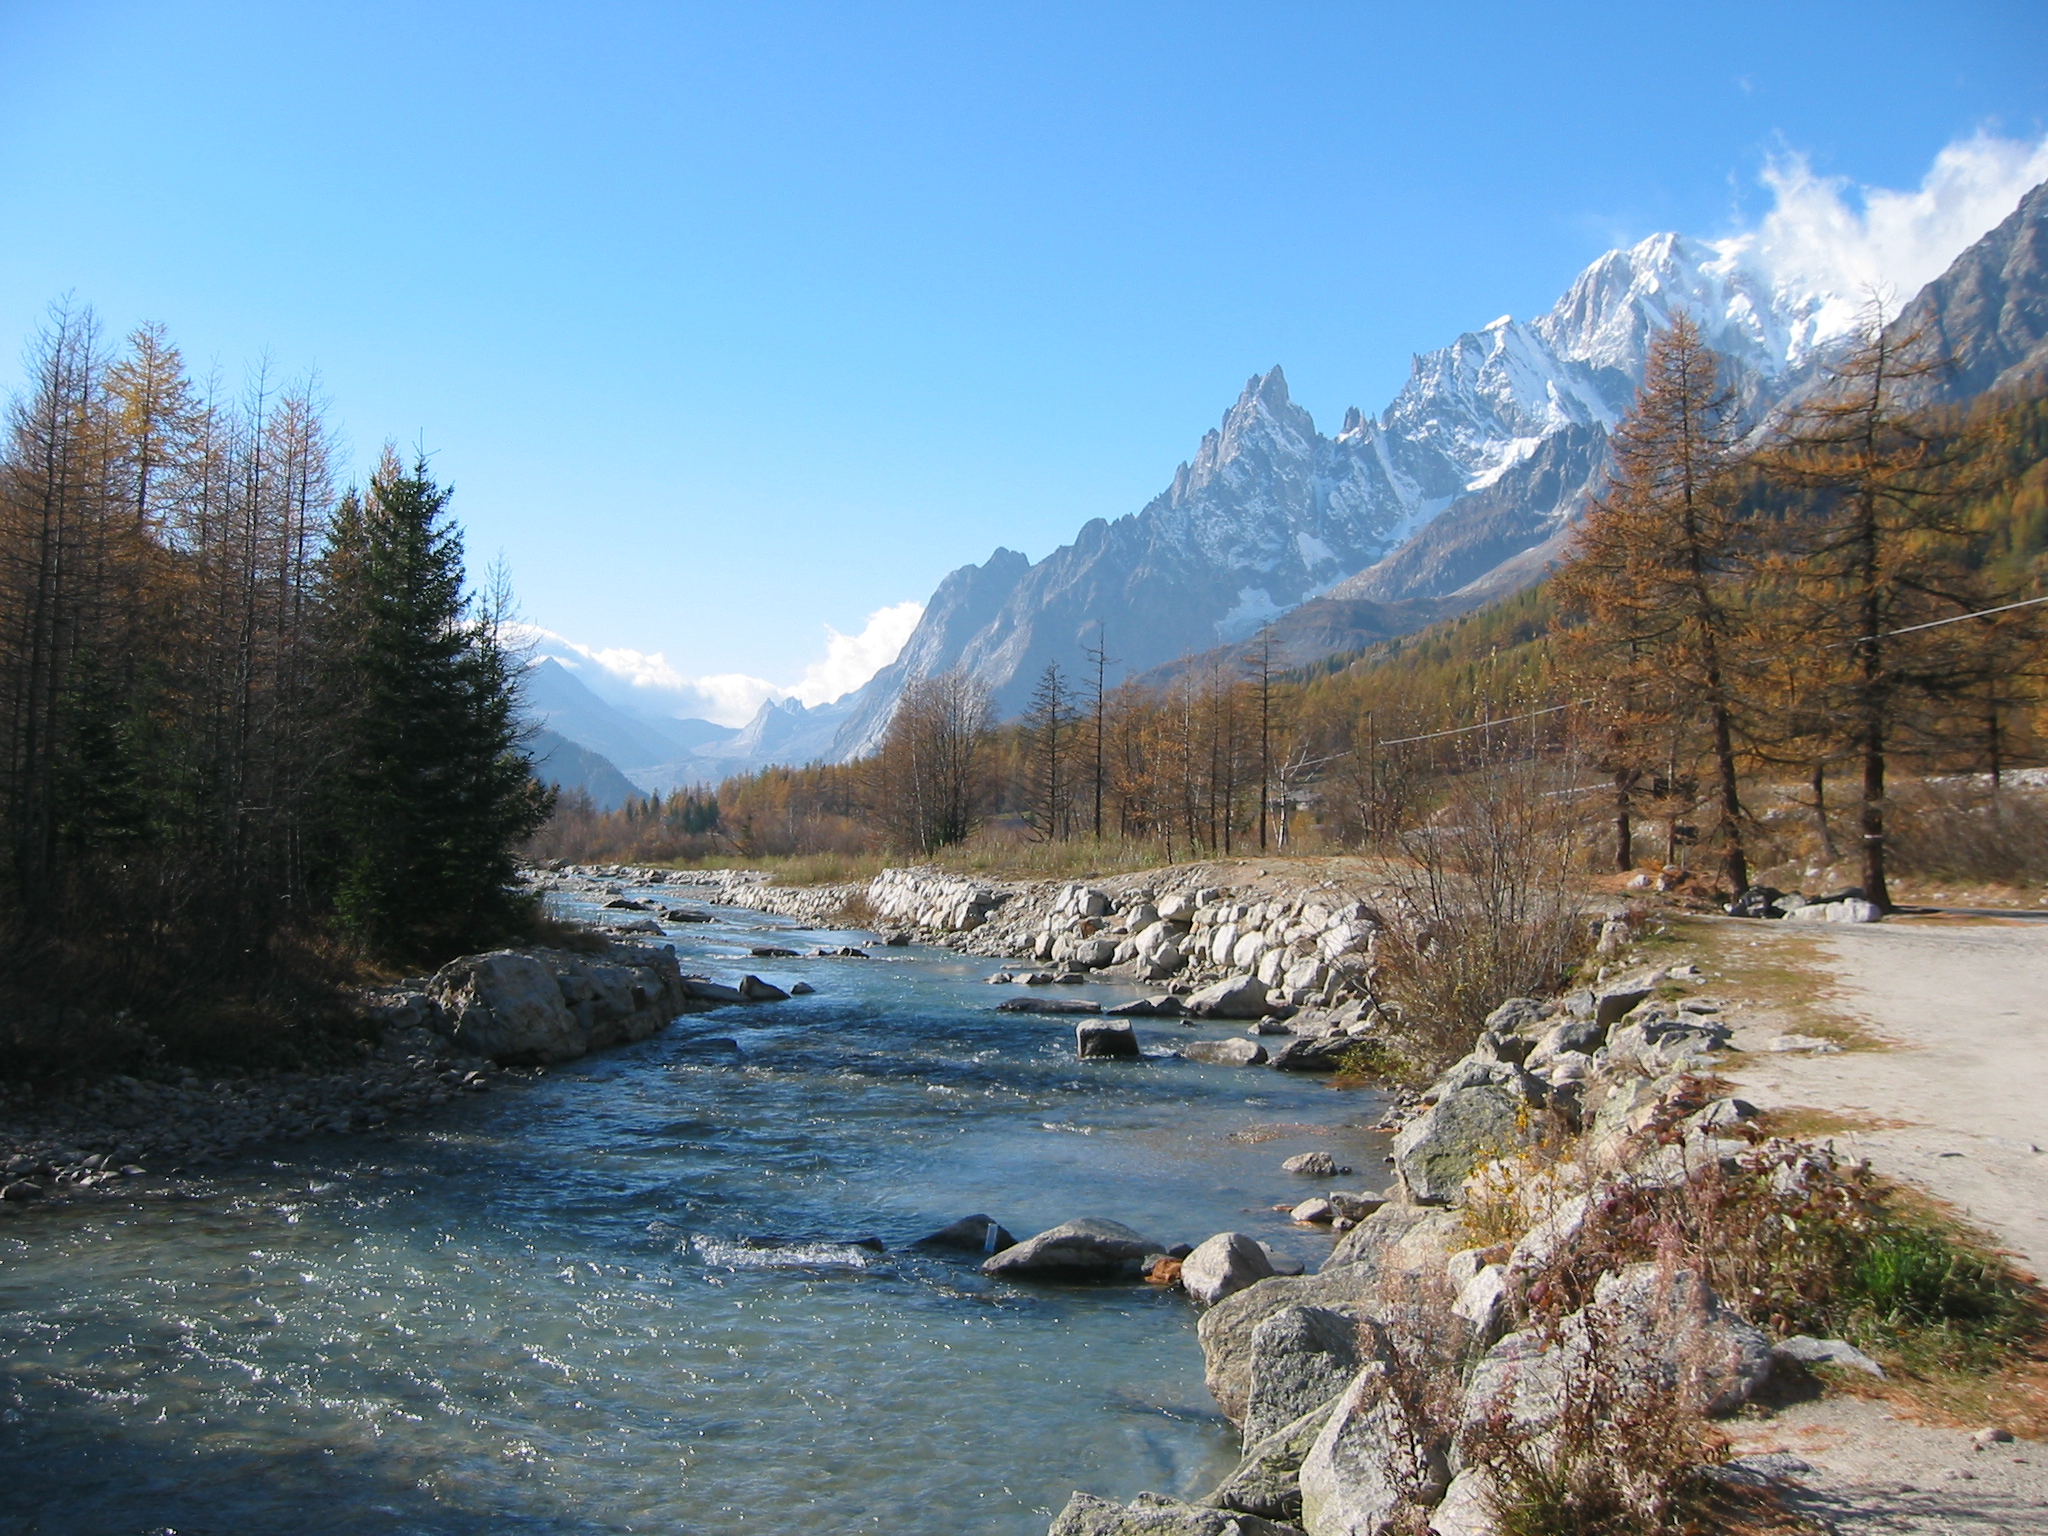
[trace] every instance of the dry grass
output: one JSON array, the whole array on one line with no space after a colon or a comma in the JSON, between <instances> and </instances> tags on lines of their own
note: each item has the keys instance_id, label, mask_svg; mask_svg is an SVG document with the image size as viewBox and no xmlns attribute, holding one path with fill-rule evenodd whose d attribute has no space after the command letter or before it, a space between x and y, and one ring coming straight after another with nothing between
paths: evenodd
<instances>
[{"instance_id":1,"label":"dry grass","mask_svg":"<svg viewBox=\"0 0 2048 1536\"><path fill-rule=\"evenodd\" d=\"M1851 1115L1816 1107L1787 1105L1761 1111L1754 1124L1766 1135L1805 1141L1824 1141L1831 1137L1869 1131L1901 1128L1908 1123L1870 1115Z\"/></svg>"},{"instance_id":2,"label":"dry grass","mask_svg":"<svg viewBox=\"0 0 2048 1536\"><path fill-rule=\"evenodd\" d=\"M1711 977L1711 989L1768 1012L1789 1033L1805 1034L1831 1041L1846 1050L1888 1050L1892 1044L1840 1006L1821 944L1822 935L1775 923L1673 916L1665 921L1671 945L1697 955Z\"/></svg>"}]
</instances>

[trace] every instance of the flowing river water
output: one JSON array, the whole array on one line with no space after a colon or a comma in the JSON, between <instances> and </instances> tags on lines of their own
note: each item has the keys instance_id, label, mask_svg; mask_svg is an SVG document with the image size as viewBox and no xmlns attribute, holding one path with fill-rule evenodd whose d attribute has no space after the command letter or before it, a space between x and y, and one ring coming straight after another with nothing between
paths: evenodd
<instances>
[{"instance_id":1,"label":"flowing river water","mask_svg":"<svg viewBox=\"0 0 2048 1536\"><path fill-rule=\"evenodd\" d=\"M1078 1063L1069 1019L995 1013L994 963L935 949L878 949L871 959L745 959L748 946L841 944L851 938L736 909L670 934L686 969L811 982L816 995L686 1017L651 1041L554 1069L533 1084L464 1100L372 1136L294 1143L198 1180L34 1212L0 1227L0 1534L63 1536L229 1533L739 1532L1040 1533L1070 1491L1198 1493L1234 1464L1235 1436L1207 1397L1189 1303L1148 1288L995 1284L974 1263L905 1246L959 1216L987 1211L1020 1237L1076 1215L1109 1216L1168 1244L1236 1227L1316 1265L1329 1244L1269 1208L1316 1191L1278 1171L1284 1156L1321 1147L1381 1183L1377 1098L1311 1077L1192 1064L1166 1054L1181 1040L1225 1031L1142 1019L1143 1063ZM1114 1001L1134 992L1094 985L1085 995Z\"/></svg>"}]
</instances>

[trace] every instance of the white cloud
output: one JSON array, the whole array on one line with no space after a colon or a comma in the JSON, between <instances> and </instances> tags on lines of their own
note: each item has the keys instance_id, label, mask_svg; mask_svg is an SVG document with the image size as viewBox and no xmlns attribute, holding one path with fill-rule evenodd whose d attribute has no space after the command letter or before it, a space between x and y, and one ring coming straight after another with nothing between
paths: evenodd
<instances>
[{"instance_id":1,"label":"white cloud","mask_svg":"<svg viewBox=\"0 0 2048 1536\"><path fill-rule=\"evenodd\" d=\"M1848 178L1816 175L1804 156L1793 152L1773 159L1761 177L1774 205L1754 230L1725 244L1724 249L1739 250L1785 289L1838 296L1819 325L1823 333L1844 331L1873 295L1894 307L1904 303L1975 241L2008 216L2025 193L2048 178L2048 137L2019 141L1981 132L1943 148L1916 189L1905 191L1853 185Z\"/></svg>"},{"instance_id":2,"label":"white cloud","mask_svg":"<svg viewBox=\"0 0 2048 1536\"><path fill-rule=\"evenodd\" d=\"M831 701L861 686L898 656L923 615L923 605L913 599L871 612L863 629L856 635L845 635L825 625L828 638L825 658L812 664L790 692L808 706Z\"/></svg>"},{"instance_id":3,"label":"white cloud","mask_svg":"<svg viewBox=\"0 0 2048 1536\"><path fill-rule=\"evenodd\" d=\"M574 670L596 692L614 701L659 714L705 718L724 725L745 725L764 701L796 698L808 706L828 702L862 685L897 656L922 615L923 605L913 600L876 610L857 634L847 636L826 625L825 655L809 665L795 684L784 685L740 672L691 676L674 667L661 652L648 653L625 647L593 647L532 624L515 626L516 637L539 655L553 657Z\"/></svg>"}]
</instances>

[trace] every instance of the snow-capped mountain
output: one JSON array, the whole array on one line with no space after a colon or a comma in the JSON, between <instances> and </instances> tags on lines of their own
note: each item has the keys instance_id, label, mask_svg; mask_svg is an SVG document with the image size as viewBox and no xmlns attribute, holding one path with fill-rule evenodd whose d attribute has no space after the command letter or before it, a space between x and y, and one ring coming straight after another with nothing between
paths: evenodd
<instances>
[{"instance_id":1,"label":"snow-capped mountain","mask_svg":"<svg viewBox=\"0 0 2048 1536\"><path fill-rule=\"evenodd\" d=\"M1557 534L1576 511L1601 462L1605 435L1625 412L1640 381L1651 336L1685 309L1731 362L1732 380L1746 397L1762 402L1833 339L1827 320L1843 311L1825 295L1787 291L1754 269L1741 242L1714 244L1665 233L1605 255L1588 267L1551 311L1526 325L1507 316L1414 360L1406 386L1376 418L1353 409L1331 439L1289 397L1281 369L1255 377L1160 496L1133 516L1086 524L1075 540L1034 565L1008 549L946 577L901 656L860 691L834 749L844 759L873 750L906 682L961 665L989 684L1001 715L1017 714L1048 661L1079 671L1086 649L1105 639L1119 678L1235 642L1315 598L1372 602L1369 625L1426 623L1450 596ZM1323 604L1316 611L1329 634L1351 632Z\"/></svg>"}]
</instances>

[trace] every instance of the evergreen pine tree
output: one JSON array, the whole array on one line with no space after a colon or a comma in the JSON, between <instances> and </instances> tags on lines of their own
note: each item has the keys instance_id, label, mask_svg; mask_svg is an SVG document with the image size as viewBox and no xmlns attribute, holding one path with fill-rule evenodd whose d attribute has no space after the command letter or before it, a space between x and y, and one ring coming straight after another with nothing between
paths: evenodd
<instances>
[{"instance_id":1,"label":"evergreen pine tree","mask_svg":"<svg viewBox=\"0 0 2048 1536\"><path fill-rule=\"evenodd\" d=\"M329 559L334 617L346 631L335 829L348 846L335 903L342 918L373 951L393 958L430 959L503 939L522 915L512 887L515 848L545 821L551 797L532 777L516 719L517 665L501 645L496 613L481 613L465 595L461 531L445 515L451 491L434 483L422 458L408 472L388 453L363 500L339 516Z\"/></svg>"}]
</instances>

